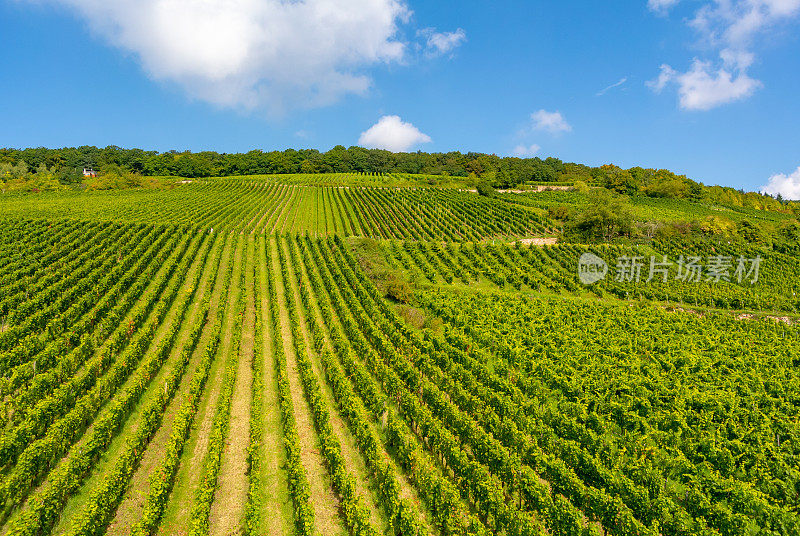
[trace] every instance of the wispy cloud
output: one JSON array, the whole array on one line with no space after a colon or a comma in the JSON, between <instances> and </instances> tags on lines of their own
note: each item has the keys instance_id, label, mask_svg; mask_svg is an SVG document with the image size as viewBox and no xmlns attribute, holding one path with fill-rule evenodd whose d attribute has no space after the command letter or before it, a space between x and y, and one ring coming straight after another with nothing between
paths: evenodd
<instances>
[{"instance_id":1,"label":"wispy cloud","mask_svg":"<svg viewBox=\"0 0 800 536\"><path fill-rule=\"evenodd\" d=\"M533 130L543 131L553 134L572 131L572 127L566 120L559 111L551 112L542 109L531 114L532 126Z\"/></svg>"},{"instance_id":2,"label":"wispy cloud","mask_svg":"<svg viewBox=\"0 0 800 536\"><path fill-rule=\"evenodd\" d=\"M527 158L532 157L539 153L542 147L536 144L528 145L521 144L516 146L512 152L513 156L521 158Z\"/></svg>"},{"instance_id":3,"label":"wispy cloud","mask_svg":"<svg viewBox=\"0 0 800 536\"><path fill-rule=\"evenodd\" d=\"M627 77L623 77L617 82L603 89L596 94L597 96L601 96L605 94L609 91L616 88L620 87L627 83L628 79Z\"/></svg>"},{"instance_id":4,"label":"wispy cloud","mask_svg":"<svg viewBox=\"0 0 800 536\"><path fill-rule=\"evenodd\" d=\"M450 54L467 40L466 31L460 28L452 32L438 32L433 28L426 28L418 31L418 36L424 38L425 42L423 49L425 56L430 58L442 56Z\"/></svg>"},{"instance_id":5,"label":"wispy cloud","mask_svg":"<svg viewBox=\"0 0 800 536\"><path fill-rule=\"evenodd\" d=\"M535 143L531 143L530 138L534 137L534 133L545 133L551 136L557 136L563 133L572 131L572 127L565 118L559 111L549 111L542 109L530 114L530 123L526 126L518 131L516 135L519 141L512 151L512 155L520 158L533 157L541 151L541 146Z\"/></svg>"},{"instance_id":6,"label":"wispy cloud","mask_svg":"<svg viewBox=\"0 0 800 536\"><path fill-rule=\"evenodd\" d=\"M669 9L677 4L681 0L648 0L648 7L652 10L659 13L666 13Z\"/></svg>"}]
</instances>

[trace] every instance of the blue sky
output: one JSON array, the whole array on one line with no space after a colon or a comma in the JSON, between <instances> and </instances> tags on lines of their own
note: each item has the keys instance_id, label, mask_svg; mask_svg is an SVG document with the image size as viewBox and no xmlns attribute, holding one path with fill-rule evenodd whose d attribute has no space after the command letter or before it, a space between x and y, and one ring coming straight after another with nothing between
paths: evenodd
<instances>
[{"instance_id":1,"label":"blue sky","mask_svg":"<svg viewBox=\"0 0 800 536\"><path fill-rule=\"evenodd\" d=\"M667 168L703 182L756 190L770 180L783 194L800 195L800 0L652 0L630 1L306 0L289 4L271 0L0 0L0 39L5 77L0 87L0 147L108 145L154 149L238 151L362 144L398 149L551 156L582 163Z\"/></svg>"}]
</instances>

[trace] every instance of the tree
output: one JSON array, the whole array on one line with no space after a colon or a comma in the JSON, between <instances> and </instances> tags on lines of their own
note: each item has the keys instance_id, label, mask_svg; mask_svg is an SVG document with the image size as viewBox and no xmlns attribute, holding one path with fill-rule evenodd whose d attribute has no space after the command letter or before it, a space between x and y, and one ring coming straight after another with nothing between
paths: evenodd
<instances>
[{"instance_id":1,"label":"tree","mask_svg":"<svg viewBox=\"0 0 800 536\"><path fill-rule=\"evenodd\" d=\"M639 185L633 175L629 172L616 167L607 171L605 182L605 187L620 194L631 195L637 193L639 189Z\"/></svg>"},{"instance_id":2,"label":"tree","mask_svg":"<svg viewBox=\"0 0 800 536\"><path fill-rule=\"evenodd\" d=\"M676 177L671 177L654 183L648 186L645 190L646 194L651 197L667 198L680 199L689 197L690 191L688 184Z\"/></svg>"},{"instance_id":3,"label":"tree","mask_svg":"<svg viewBox=\"0 0 800 536\"><path fill-rule=\"evenodd\" d=\"M5 181L9 180L13 175L14 167L11 163L5 162L0 162L0 180Z\"/></svg>"},{"instance_id":4,"label":"tree","mask_svg":"<svg viewBox=\"0 0 800 536\"><path fill-rule=\"evenodd\" d=\"M13 170L12 175L16 178L24 178L28 173L28 165L24 160L20 160L16 165Z\"/></svg>"},{"instance_id":5,"label":"tree","mask_svg":"<svg viewBox=\"0 0 800 536\"><path fill-rule=\"evenodd\" d=\"M315 173L316 170L314 165L308 160L304 160L301 165L300 170L301 173L306 174L311 174Z\"/></svg>"},{"instance_id":6,"label":"tree","mask_svg":"<svg viewBox=\"0 0 800 536\"><path fill-rule=\"evenodd\" d=\"M493 186L497 188L504 189L510 188L513 185L512 181L511 176L506 168L502 166L496 174L495 178L493 182Z\"/></svg>"},{"instance_id":7,"label":"tree","mask_svg":"<svg viewBox=\"0 0 800 536\"><path fill-rule=\"evenodd\" d=\"M737 230L737 234L745 241L752 244L760 244L765 242L766 236L762 229L750 221L745 219L738 223Z\"/></svg>"},{"instance_id":8,"label":"tree","mask_svg":"<svg viewBox=\"0 0 800 536\"><path fill-rule=\"evenodd\" d=\"M564 205L559 205L557 206L553 206L548 209L548 217L554 220L559 221L565 221L569 219L570 215L570 208Z\"/></svg>"},{"instance_id":9,"label":"tree","mask_svg":"<svg viewBox=\"0 0 800 536\"><path fill-rule=\"evenodd\" d=\"M573 186L576 191L581 194L585 195L590 193L591 189L588 184L584 181L579 180L574 182Z\"/></svg>"},{"instance_id":10,"label":"tree","mask_svg":"<svg viewBox=\"0 0 800 536\"><path fill-rule=\"evenodd\" d=\"M575 215L568 223L566 234L571 234L586 239L593 240L602 239L606 241L618 236L628 236L632 233L633 221L630 203L623 197L614 195L606 190L598 190L587 208Z\"/></svg>"},{"instance_id":11,"label":"tree","mask_svg":"<svg viewBox=\"0 0 800 536\"><path fill-rule=\"evenodd\" d=\"M717 216L709 216L700 222L700 231L707 235L711 235L728 236L735 232L736 227L734 222L728 218Z\"/></svg>"},{"instance_id":12,"label":"tree","mask_svg":"<svg viewBox=\"0 0 800 536\"><path fill-rule=\"evenodd\" d=\"M797 220L787 220L779 226L775 235L774 247L779 251L786 252L796 252L800 247L800 222Z\"/></svg>"},{"instance_id":13,"label":"tree","mask_svg":"<svg viewBox=\"0 0 800 536\"><path fill-rule=\"evenodd\" d=\"M491 198L496 196L496 191L488 182L484 181L479 181L476 186L478 194L482 196Z\"/></svg>"}]
</instances>

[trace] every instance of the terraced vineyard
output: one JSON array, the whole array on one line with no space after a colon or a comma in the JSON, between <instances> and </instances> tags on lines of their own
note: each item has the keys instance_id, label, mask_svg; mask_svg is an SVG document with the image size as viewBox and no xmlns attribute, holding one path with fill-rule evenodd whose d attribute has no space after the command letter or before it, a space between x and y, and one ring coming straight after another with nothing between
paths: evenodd
<instances>
[{"instance_id":1,"label":"terraced vineyard","mask_svg":"<svg viewBox=\"0 0 800 536\"><path fill-rule=\"evenodd\" d=\"M800 334L790 318L798 312L798 259L772 252L729 247L713 254L765 257L759 284L602 282L586 288L577 279L577 259L588 250L603 256L679 254L677 243L633 247L564 245L545 247L510 245L503 240L548 234L548 222L538 212L500 200L447 190L291 185L251 179L195 182L166 192L131 191L13 196L2 200L5 216L0 236L0 535L302 534L307 535L800 535ZM787 322L749 317L781 315ZM397 287L411 289L399 304Z\"/></svg>"}]
</instances>

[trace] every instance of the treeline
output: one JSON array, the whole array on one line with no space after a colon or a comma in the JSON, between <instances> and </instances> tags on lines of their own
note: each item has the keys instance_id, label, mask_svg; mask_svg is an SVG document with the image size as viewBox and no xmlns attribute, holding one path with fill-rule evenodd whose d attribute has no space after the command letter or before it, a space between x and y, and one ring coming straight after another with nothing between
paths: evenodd
<instances>
[{"instance_id":1,"label":"treeline","mask_svg":"<svg viewBox=\"0 0 800 536\"><path fill-rule=\"evenodd\" d=\"M314 149L274 151L255 150L244 153L149 151L112 146L104 147L0 149L0 175L3 181L31 179L30 175L44 173L55 181L50 185L83 183L82 168L92 168L102 175L111 175L113 180L101 181L99 187L116 187L138 182L136 176L168 176L194 178L221 176L302 173L401 173L437 176L462 177L475 184L482 182L500 189L507 189L533 182L585 183L594 186L602 186L621 194L708 201L764 210L790 211L783 200L724 187L707 187L685 176L668 171L637 167L625 169L612 165L594 167L573 163L566 163L556 158L516 158L470 152L428 153L393 153L388 151L338 145L325 153Z\"/></svg>"},{"instance_id":2,"label":"treeline","mask_svg":"<svg viewBox=\"0 0 800 536\"><path fill-rule=\"evenodd\" d=\"M103 148L84 146L76 148L49 149L45 148L13 149L0 149L0 162L15 166L22 162L30 169L36 169L43 165L48 169L78 171L87 166L101 172L115 166L125 171L153 176L176 176L192 178L241 175L303 173L402 173L467 177L471 175L499 180L498 187L507 187L530 181L556 182L565 170L563 162L555 158L539 159L502 158L497 156L477 153L394 153L382 150L337 146L325 153L314 149L275 151L265 152L257 149L246 153L188 152L169 151L163 153L138 149L124 149L114 146Z\"/></svg>"}]
</instances>

